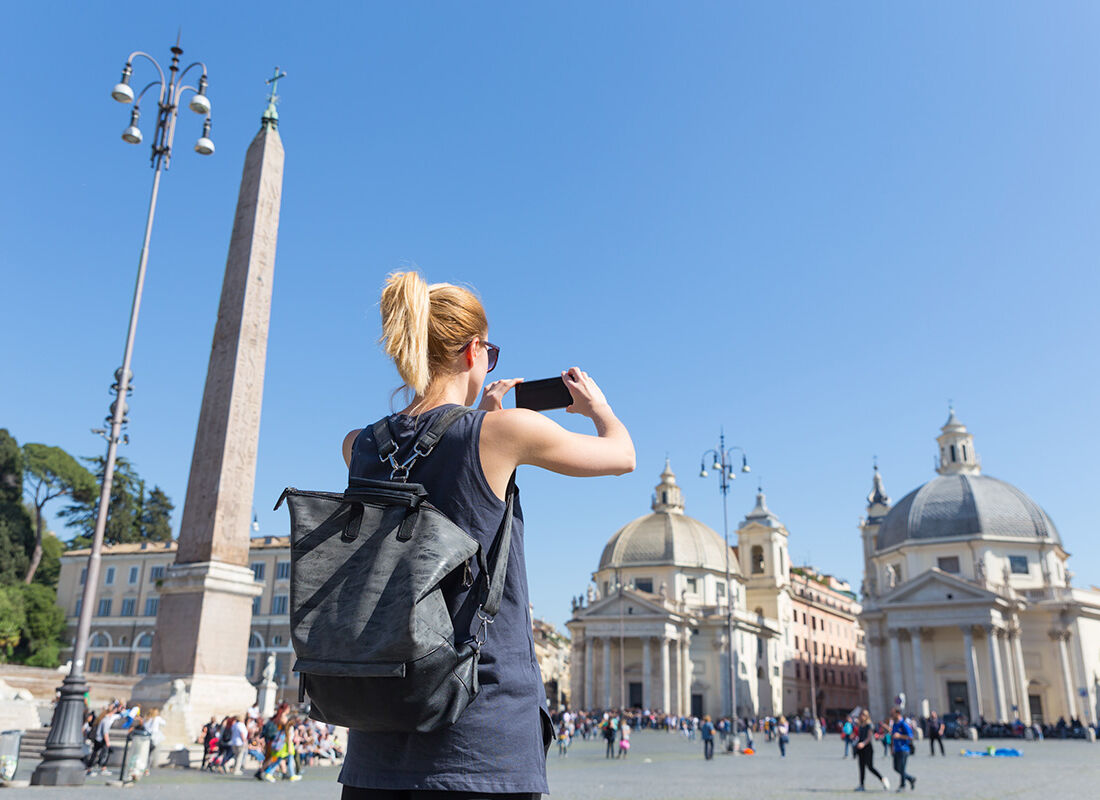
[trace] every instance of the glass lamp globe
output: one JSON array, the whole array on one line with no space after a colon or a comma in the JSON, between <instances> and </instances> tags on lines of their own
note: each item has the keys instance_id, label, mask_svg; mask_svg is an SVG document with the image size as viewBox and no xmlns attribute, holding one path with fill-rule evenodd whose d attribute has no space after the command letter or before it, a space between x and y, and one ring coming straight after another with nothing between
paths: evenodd
<instances>
[{"instance_id":1,"label":"glass lamp globe","mask_svg":"<svg viewBox=\"0 0 1100 800\"><path fill-rule=\"evenodd\" d=\"M214 153L215 149L214 143L208 137L204 136L198 139L194 147L194 150L201 155L210 155Z\"/></svg>"},{"instance_id":2,"label":"glass lamp globe","mask_svg":"<svg viewBox=\"0 0 1100 800\"><path fill-rule=\"evenodd\" d=\"M142 134L139 128L136 125L132 124L124 130L121 138L125 141L132 144L140 144L142 141Z\"/></svg>"},{"instance_id":3,"label":"glass lamp globe","mask_svg":"<svg viewBox=\"0 0 1100 800\"><path fill-rule=\"evenodd\" d=\"M192 96L189 104L189 108L196 113L206 115L210 113L211 109L211 104L209 98L202 94L197 93Z\"/></svg>"},{"instance_id":4,"label":"glass lamp globe","mask_svg":"<svg viewBox=\"0 0 1100 800\"><path fill-rule=\"evenodd\" d=\"M114 86L111 92L112 98L118 102L126 104L133 102L134 96L132 88L126 83L120 82Z\"/></svg>"}]
</instances>

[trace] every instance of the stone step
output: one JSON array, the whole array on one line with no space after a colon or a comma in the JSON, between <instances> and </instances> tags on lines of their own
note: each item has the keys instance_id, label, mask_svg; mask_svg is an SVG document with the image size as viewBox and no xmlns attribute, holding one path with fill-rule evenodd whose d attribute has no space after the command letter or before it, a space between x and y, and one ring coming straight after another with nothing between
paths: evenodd
<instances>
[{"instance_id":1,"label":"stone step","mask_svg":"<svg viewBox=\"0 0 1100 800\"><path fill-rule=\"evenodd\" d=\"M32 729L24 731L20 744L20 760L26 759L35 760L39 759L44 748L50 728L44 727L45 728Z\"/></svg>"}]
</instances>

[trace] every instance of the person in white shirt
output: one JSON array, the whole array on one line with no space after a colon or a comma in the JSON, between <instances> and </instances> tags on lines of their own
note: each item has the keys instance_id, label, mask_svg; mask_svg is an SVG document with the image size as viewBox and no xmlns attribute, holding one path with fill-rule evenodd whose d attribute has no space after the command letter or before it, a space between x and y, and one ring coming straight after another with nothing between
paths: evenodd
<instances>
[{"instance_id":1,"label":"person in white shirt","mask_svg":"<svg viewBox=\"0 0 1100 800\"><path fill-rule=\"evenodd\" d=\"M241 775L248 745L248 729L246 724L242 719L233 718L231 721L231 736L229 744L234 762L233 773L237 775Z\"/></svg>"},{"instance_id":2,"label":"person in white shirt","mask_svg":"<svg viewBox=\"0 0 1100 800\"><path fill-rule=\"evenodd\" d=\"M110 774L106 767L110 754L110 732L111 728L120 715L117 704L112 704L100 718L94 729L93 742L93 749L86 763L89 774L98 767L99 771L103 774Z\"/></svg>"}]
</instances>

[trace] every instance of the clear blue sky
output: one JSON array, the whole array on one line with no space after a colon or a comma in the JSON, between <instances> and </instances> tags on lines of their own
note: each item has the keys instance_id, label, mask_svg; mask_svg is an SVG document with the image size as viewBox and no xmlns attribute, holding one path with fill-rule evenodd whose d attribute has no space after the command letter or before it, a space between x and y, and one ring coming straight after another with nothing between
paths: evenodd
<instances>
[{"instance_id":1,"label":"clear blue sky","mask_svg":"<svg viewBox=\"0 0 1100 800\"><path fill-rule=\"evenodd\" d=\"M208 62L217 154L205 159L190 151L201 120L183 111L172 170L164 177L137 344L128 457L181 508L243 157L264 108L265 80L277 63L290 74L280 86L286 168L255 500L263 533L285 534L288 517L270 510L283 486L341 489L346 474L338 449L343 434L384 414L397 375L377 347L379 289L387 271L416 264L431 281L468 282L482 294L502 353L498 375L539 378L576 363L596 377L636 440L639 469L628 477L579 480L522 471L534 613L561 624L615 529L645 512L667 452L685 490L688 513L722 530L717 481L697 478L700 453L716 443L720 427L748 452L755 472L730 495L731 521L750 509L757 476L791 535L791 556L860 583L859 521L876 455L894 500L933 476L934 439L951 399L973 432L987 472L1020 486L1048 510L1061 531L1080 585L1100 583L1100 537L1096 537L1098 273L1100 233L1100 9L1090 3L309 3L142 5L54 2L9 7L0 45L6 83L0 227L5 368L0 420L21 442L41 440L87 456L103 450L89 429L102 423L121 353L151 175L147 149L120 141L128 110L108 98L128 51L145 48L164 60L180 25L186 57ZM587 421L558 412L563 425L586 431Z\"/></svg>"}]
</instances>

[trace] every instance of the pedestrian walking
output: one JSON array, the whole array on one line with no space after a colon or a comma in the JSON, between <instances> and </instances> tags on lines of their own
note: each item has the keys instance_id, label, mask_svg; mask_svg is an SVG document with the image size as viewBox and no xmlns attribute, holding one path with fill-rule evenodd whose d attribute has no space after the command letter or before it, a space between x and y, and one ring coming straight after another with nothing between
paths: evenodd
<instances>
[{"instance_id":1,"label":"pedestrian walking","mask_svg":"<svg viewBox=\"0 0 1100 800\"><path fill-rule=\"evenodd\" d=\"M631 744L630 740L631 730L631 726L624 717L621 724L619 734L619 758L624 758L628 755Z\"/></svg>"},{"instance_id":2,"label":"pedestrian walking","mask_svg":"<svg viewBox=\"0 0 1100 800\"><path fill-rule=\"evenodd\" d=\"M245 757L247 752L249 739L247 726L243 719L232 718L231 723L231 730L230 745L233 762L233 774L238 775L242 773Z\"/></svg>"},{"instance_id":3,"label":"pedestrian walking","mask_svg":"<svg viewBox=\"0 0 1100 800\"><path fill-rule=\"evenodd\" d=\"M899 774L899 785L896 791L901 791L908 780L911 790L915 789L916 778L908 774L906 770L908 757L911 751L913 736L913 729L903 717L900 709L895 708L892 713L891 740L893 751L893 758L894 770Z\"/></svg>"},{"instance_id":4,"label":"pedestrian walking","mask_svg":"<svg viewBox=\"0 0 1100 800\"><path fill-rule=\"evenodd\" d=\"M395 465L407 462L419 437L446 412L457 407L478 405L445 431L430 454L415 461L407 480L425 486L428 501L489 551L499 529L516 468L527 464L570 476L619 475L634 470L635 454L632 440L593 378L576 366L560 373L572 401L565 411L590 418L595 434L573 433L542 414L525 408L502 408L503 398L522 380L514 378L485 383L487 374L496 367L501 348L487 341L489 326L481 301L467 288L441 283L428 285L415 270L390 275L381 296L382 341L412 399L402 411L384 418L396 450L392 465L382 458L371 427L349 432L341 446L351 479L397 480ZM344 800L376 800L424 790L478 797L501 793L536 797L547 792L546 755L554 734L533 642L525 561L523 513L518 500L514 501L512 530L502 602L482 651L478 674L479 695L451 726L427 733L350 731L341 777ZM468 580L449 581L445 591L457 636L474 638L481 563L472 561Z\"/></svg>"},{"instance_id":5,"label":"pedestrian walking","mask_svg":"<svg viewBox=\"0 0 1100 800\"><path fill-rule=\"evenodd\" d=\"M609 715L606 715L601 726L603 736L606 743L606 747L605 758L612 758L616 755L614 748L616 736L616 731L613 718Z\"/></svg>"},{"instance_id":6,"label":"pedestrian walking","mask_svg":"<svg viewBox=\"0 0 1100 800\"><path fill-rule=\"evenodd\" d=\"M842 737L844 741L844 751L843 758L847 758L849 754L850 750L854 743L852 718L849 715L845 720L842 726Z\"/></svg>"},{"instance_id":7,"label":"pedestrian walking","mask_svg":"<svg viewBox=\"0 0 1100 800\"><path fill-rule=\"evenodd\" d=\"M777 725L778 740L781 756L785 758L787 745L789 741L789 725L785 716L780 716Z\"/></svg>"},{"instance_id":8,"label":"pedestrian walking","mask_svg":"<svg viewBox=\"0 0 1100 800\"><path fill-rule=\"evenodd\" d=\"M704 746L704 756L705 760L712 760L714 752L714 737L715 727L711 721L710 715L704 715L700 731Z\"/></svg>"},{"instance_id":9,"label":"pedestrian walking","mask_svg":"<svg viewBox=\"0 0 1100 800\"><path fill-rule=\"evenodd\" d=\"M855 742L854 746L855 754L859 764L859 784L855 791L865 791L865 773L869 772L880 780L885 790L890 790L889 781L877 771L873 765L874 737L874 729L868 709L863 709L860 713L854 734Z\"/></svg>"},{"instance_id":10,"label":"pedestrian walking","mask_svg":"<svg viewBox=\"0 0 1100 800\"><path fill-rule=\"evenodd\" d=\"M939 718L937 712L932 711L928 720L927 727L930 744L930 754L934 756L936 742L938 741L941 753L941 756L945 756L943 741L943 735L945 731L945 725L942 719Z\"/></svg>"}]
</instances>

